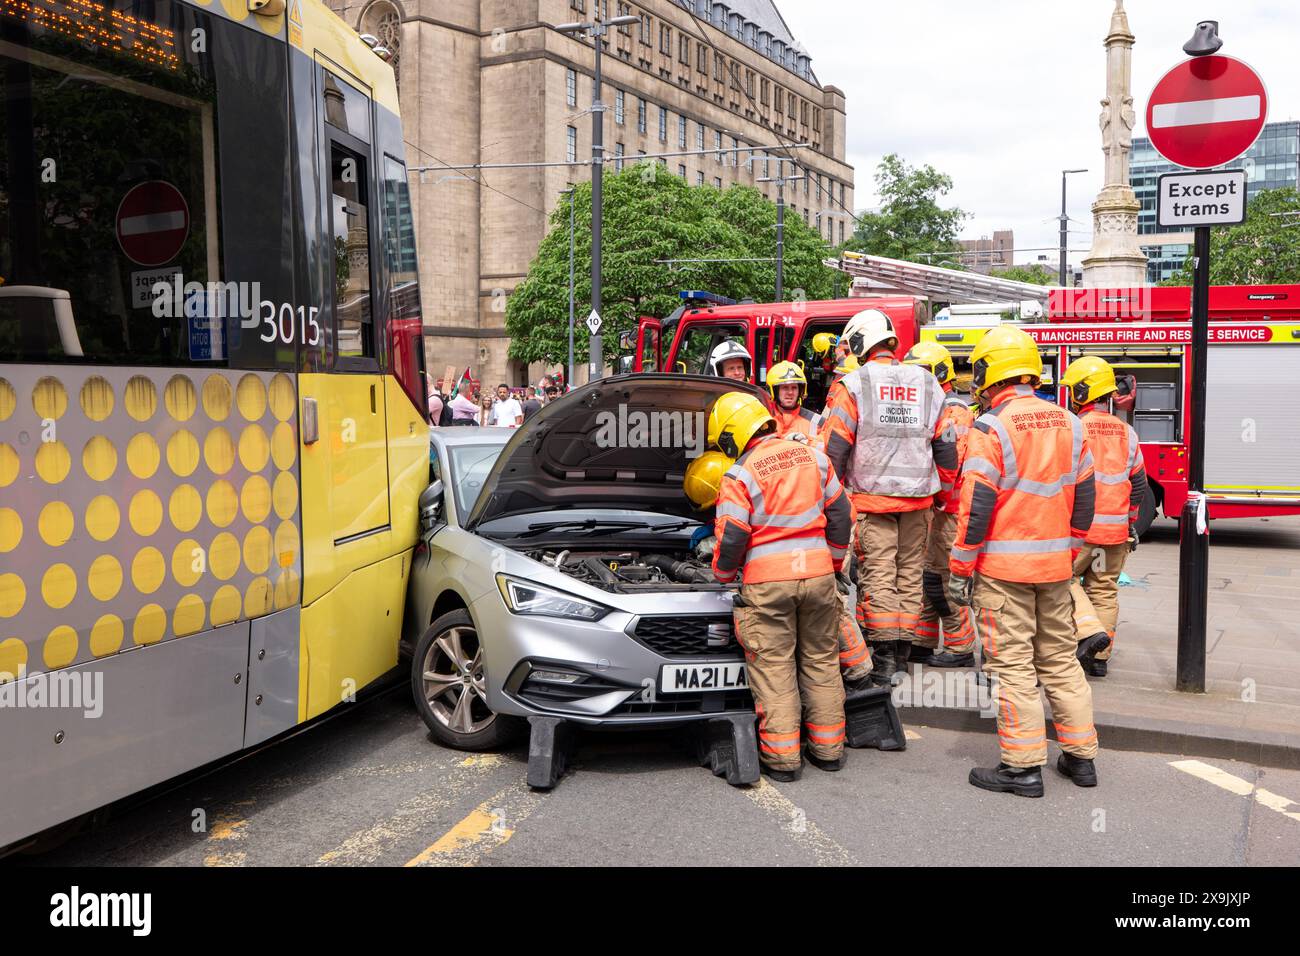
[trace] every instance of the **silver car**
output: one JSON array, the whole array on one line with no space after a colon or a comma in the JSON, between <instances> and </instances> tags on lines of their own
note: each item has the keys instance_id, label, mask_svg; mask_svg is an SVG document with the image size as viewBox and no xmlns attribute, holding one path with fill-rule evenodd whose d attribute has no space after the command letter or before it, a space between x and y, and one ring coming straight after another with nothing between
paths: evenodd
<instances>
[{"instance_id":1,"label":"silver car","mask_svg":"<svg viewBox=\"0 0 1300 956\"><path fill-rule=\"evenodd\" d=\"M556 718L581 725L643 727L738 715L754 718L743 657L732 631L732 590L715 582L710 569L711 517L696 513L681 488L689 458L703 449L708 408L721 393L753 387L716 377L652 374L614 376L577 389L545 407L516 430L469 427L431 429L431 484L421 500L423 532L413 565L408 633L404 639L417 706L438 742L474 751L499 746L523 729L525 718Z\"/></svg>"}]
</instances>

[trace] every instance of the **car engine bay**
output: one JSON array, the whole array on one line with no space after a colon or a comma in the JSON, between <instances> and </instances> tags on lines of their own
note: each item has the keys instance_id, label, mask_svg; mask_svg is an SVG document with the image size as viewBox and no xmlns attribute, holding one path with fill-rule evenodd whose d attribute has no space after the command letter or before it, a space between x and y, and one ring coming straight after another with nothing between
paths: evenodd
<instances>
[{"instance_id":1,"label":"car engine bay","mask_svg":"<svg viewBox=\"0 0 1300 956\"><path fill-rule=\"evenodd\" d=\"M669 553L626 550L534 550L522 552L528 557L552 567L586 584L616 593L632 593L649 591L702 590L721 590L727 587L715 580L709 561L697 548L696 553L677 551Z\"/></svg>"}]
</instances>

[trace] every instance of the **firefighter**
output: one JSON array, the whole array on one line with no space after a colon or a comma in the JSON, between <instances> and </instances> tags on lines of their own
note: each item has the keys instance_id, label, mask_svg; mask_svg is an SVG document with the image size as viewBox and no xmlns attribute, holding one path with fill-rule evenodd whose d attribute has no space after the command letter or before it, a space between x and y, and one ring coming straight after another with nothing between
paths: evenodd
<instances>
[{"instance_id":1,"label":"firefighter","mask_svg":"<svg viewBox=\"0 0 1300 956\"><path fill-rule=\"evenodd\" d=\"M802 369L795 363L783 360L768 372L767 385L772 398L773 414L777 424L777 434L782 437L805 442L821 450L822 417L802 406L807 394L807 381ZM855 603L850 598L852 587L848 565L839 574L837 584L844 599L839 624L840 662L844 681L850 689L858 689L868 677L872 669L869 653L860 628L848 605Z\"/></svg>"},{"instance_id":2,"label":"firefighter","mask_svg":"<svg viewBox=\"0 0 1300 956\"><path fill-rule=\"evenodd\" d=\"M841 337L863 366L846 375L829 390L823 433L827 455L849 490L856 517L855 549L859 574L858 616L866 629L877 683L888 684L906 668L921 608L921 591L930 508L945 497L940 487L956 480L957 445L942 416L942 392L936 379L919 367L901 364L894 355L899 343L889 317L877 309L867 309L850 318Z\"/></svg>"},{"instance_id":3,"label":"firefighter","mask_svg":"<svg viewBox=\"0 0 1300 956\"><path fill-rule=\"evenodd\" d=\"M922 609L910 660L938 667L957 667L974 666L974 634L967 609L947 601L948 563L956 532L958 497L948 485L942 489L949 493L943 505L936 505L932 512L926 550L922 592ZM933 374L943 390L943 421L956 441L959 461L964 458L968 433L975 418L968 404L955 393L953 383L956 376L953 359L947 348L935 342L919 342L906 355L903 362L921 366ZM941 635L944 645L939 653L931 653L938 649Z\"/></svg>"},{"instance_id":4,"label":"firefighter","mask_svg":"<svg viewBox=\"0 0 1300 956\"><path fill-rule=\"evenodd\" d=\"M732 340L725 340L714 348L710 356L709 363L712 374L738 381L750 381L752 357L746 348L741 344Z\"/></svg>"},{"instance_id":5,"label":"firefighter","mask_svg":"<svg viewBox=\"0 0 1300 956\"><path fill-rule=\"evenodd\" d=\"M1068 411L1035 396L1034 389L1041 382L1042 362L1035 342L1023 329L1002 325L987 332L971 354L974 388L988 397L991 409L979 417L970 433L962 473L957 535L950 562L949 599L974 608L986 667L999 679L997 729L1002 759L996 768L972 768L968 782L983 789L1034 797L1043 796L1042 768L1047 756L1043 708L1036 682L1040 682L1050 703L1061 754L1056 768L1079 786L1095 786L1097 745L1090 688L1076 655L1070 586L1072 548L1081 545L1092 523L1095 497L1092 462L1082 422Z\"/></svg>"},{"instance_id":6,"label":"firefighter","mask_svg":"<svg viewBox=\"0 0 1300 956\"><path fill-rule=\"evenodd\" d=\"M807 395L807 379L802 369L795 362L783 361L774 365L767 375L767 387L772 399L772 411L777 424L777 433L783 437L791 438L800 434L808 443L820 448L820 436L822 417L809 409L804 408L802 404Z\"/></svg>"},{"instance_id":7,"label":"firefighter","mask_svg":"<svg viewBox=\"0 0 1300 956\"><path fill-rule=\"evenodd\" d=\"M716 509L713 571L719 582L730 583L740 574L744 580L735 598L734 622L736 635L746 654L748 680L756 703L761 768L777 781L794 781L802 774L801 727L809 761L821 770L836 771L842 767L845 736L844 688L839 673L836 622L841 605L834 581L847 553L851 524L850 503L825 455L808 445L778 437L775 421L759 398L733 391L715 401L708 420L708 443L737 460L722 478Z\"/></svg>"},{"instance_id":8,"label":"firefighter","mask_svg":"<svg viewBox=\"0 0 1300 956\"><path fill-rule=\"evenodd\" d=\"M861 366L856 357L850 354L840 359L833 370L834 382L840 381L845 375L858 370Z\"/></svg>"},{"instance_id":9,"label":"firefighter","mask_svg":"<svg viewBox=\"0 0 1300 956\"><path fill-rule=\"evenodd\" d=\"M1097 495L1095 515L1084 546L1074 558L1072 585L1078 656L1088 674L1104 677L1113 648L1118 614L1118 582L1128 554L1137 546L1135 526L1147 487L1147 478L1136 430L1114 414L1114 402L1121 390L1112 367L1101 357L1085 356L1071 363L1061 381L1067 389L1071 409L1081 418L1094 462Z\"/></svg>"}]
</instances>

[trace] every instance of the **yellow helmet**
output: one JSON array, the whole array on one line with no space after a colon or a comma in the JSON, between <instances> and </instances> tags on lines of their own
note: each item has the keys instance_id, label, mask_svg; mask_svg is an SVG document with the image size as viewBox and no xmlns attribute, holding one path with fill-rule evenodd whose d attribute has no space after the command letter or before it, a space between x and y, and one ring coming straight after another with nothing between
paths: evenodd
<instances>
[{"instance_id":1,"label":"yellow helmet","mask_svg":"<svg viewBox=\"0 0 1300 956\"><path fill-rule=\"evenodd\" d=\"M731 458L738 458L751 439L764 428L775 429L775 420L762 401L752 395L734 390L725 394L716 400L710 412L707 429L707 439L710 447L715 447Z\"/></svg>"},{"instance_id":2,"label":"yellow helmet","mask_svg":"<svg viewBox=\"0 0 1300 956\"><path fill-rule=\"evenodd\" d=\"M821 332L814 335L812 339L812 347L814 356L819 357L823 356L836 346L839 337L833 333L825 332Z\"/></svg>"},{"instance_id":3,"label":"yellow helmet","mask_svg":"<svg viewBox=\"0 0 1300 956\"><path fill-rule=\"evenodd\" d=\"M777 402L777 390L780 386L788 384L797 384L799 388L799 400L801 404L807 394L807 379L802 369L795 362L783 361L774 365L767 374L766 383L774 403Z\"/></svg>"},{"instance_id":4,"label":"yellow helmet","mask_svg":"<svg viewBox=\"0 0 1300 956\"><path fill-rule=\"evenodd\" d=\"M705 452L690 463L685 473L683 487L686 496L700 509L708 509L715 505L719 493L722 477L734 461L719 451L712 450Z\"/></svg>"},{"instance_id":5,"label":"yellow helmet","mask_svg":"<svg viewBox=\"0 0 1300 956\"><path fill-rule=\"evenodd\" d=\"M972 382L976 392L982 392L997 384L1024 376L1033 377L1036 385L1041 379L1043 369L1041 356L1032 337L1023 329L1009 325L1002 325L991 329L983 336L971 354Z\"/></svg>"},{"instance_id":6,"label":"yellow helmet","mask_svg":"<svg viewBox=\"0 0 1300 956\"><path fill-rule=\"evenodd\" d=\"M1084 356L1070 363L1060 382L1068 388L1071 401L1078 406L1087 405L1118 391L1119 389L1113 368L1102 358L1095 356Z\"/></svg>"},{"instance_id":7,"label":"yellow helmet","mask_svg":"<svg viewBox=\"0 0 1300 956\"><path fill-rule=\"evenodd\" d=\"M933 373L941 385L951 381L955 378L954 364L949 350L938 342L922 341L914 345L907 353L904 359L904 363L923 366Z\"/></svg>"},{"instance_id":8,"label":"yellow helmet","mask_svg":"<svg viewBox=\"0 0 1300 956\"><path fill-rule=\"evenodd\" d=\"M844 356L834 370L835 375L840 376L848 374L859 369L861 366L856 356L849 354Z\"/></svg>"}]
</instances>

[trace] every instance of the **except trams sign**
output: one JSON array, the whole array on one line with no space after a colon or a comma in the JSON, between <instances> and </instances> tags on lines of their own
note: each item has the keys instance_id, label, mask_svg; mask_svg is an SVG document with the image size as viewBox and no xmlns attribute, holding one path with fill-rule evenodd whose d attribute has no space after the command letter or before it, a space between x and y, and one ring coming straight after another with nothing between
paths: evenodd
<instances>
[{"instance_id":1,"label":"except trams sign","mask_svg":"<svg viewBox=\"0 0 1300 956\"><path fill-rule=\"evenodd\" d=\"M1246 210L1246 175L1242 169L1214 172L1188 173L1172 173L1161 175L1158 182L1157 222L1160 227L1187 228L1206 226L1239 224L1244 221Z\"/></svg>"}]
</instances>

